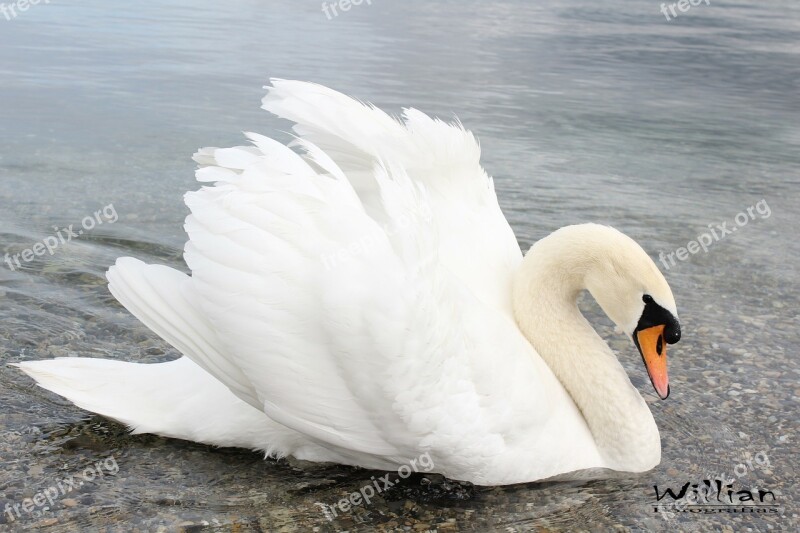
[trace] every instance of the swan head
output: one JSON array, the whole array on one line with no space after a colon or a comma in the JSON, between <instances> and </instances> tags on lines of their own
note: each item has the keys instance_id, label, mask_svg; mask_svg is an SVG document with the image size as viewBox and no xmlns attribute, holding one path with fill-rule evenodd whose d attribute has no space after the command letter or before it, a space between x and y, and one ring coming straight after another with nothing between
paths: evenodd
<instances>
[{"instance_id":1,"label":"swan head","mask_svg":"<svg viewBox=\"0 0 800 533\"><path fill-rule=\"evenodd\" d=\"M610 227L591 224L582 226L595 244L589 257L584 280L586 287L610 319L623 331L627 333L640 353L655 391L661 399L666 399L670 392L667 368L667 345L677 343L681 337L681 330L674 298L669 285L651 258L633 239Z\"/></svg>"}]
</instances>

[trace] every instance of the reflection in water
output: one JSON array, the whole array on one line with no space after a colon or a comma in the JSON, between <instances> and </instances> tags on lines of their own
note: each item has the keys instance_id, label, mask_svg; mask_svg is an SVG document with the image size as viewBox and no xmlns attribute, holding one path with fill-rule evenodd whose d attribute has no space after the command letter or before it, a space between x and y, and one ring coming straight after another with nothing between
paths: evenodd
<instances>
[{"instance_id":1,"label":"reflection in water","mask_svg":"<svg viewBox=\"0 0 800 533\"><path fill-rule=\"evenodd\" d=\"M769 453L772 467L750 471L738 482L780 490L788 502L798 492L788 483L797 463L788 446L796 432L797 360L789 349L797 344L799 247L791 224L799 220L797 194L800 148L798 101L800 12L795 2L734 1L695 8L668 23L655 2L408 1L367 3L329 20L316 2L187 2L140 3L65 0L37 6L11 21L0 20L0 40L6 52L0 62L0 142L0 253L16 254L112 202L120 218L11 270L0 264L0 347L4 361L78 355L155 362L177 355L113 301L105 288L104 271L121 254L183 269L182 192L196 187L190 156L198 146L239 144L241 130L271 134L288 126L256 109L269 76L316 80L395 112L408 105L448 118L455 114L481 138L486 169L495 176L501 202L524 248L562 224L589 221L611 224L634 237L655 257L686 245L714 223L727 220L763 200L773 215L670 267L668 274L687 333L671 359L673 394L666 403L655 400L630 340L618 337L588 297L581 306L620 355L634 385L642 390L662 430L663 463L652 473L606 480L476 489L471 499L428 499L417 487L327 523L313 502L333 502L361 486L373 473L331 466L269 461L241 450L221 450L150 436L129 436L121 426L86 414L58 398L35 389L13 369L0 368L0 458L0 494L16 503L89 462L115 456L120 469L16 525L73 528L133 522L145 530L180 523L272 530L291 525L390 529L416 523L442 528L573 528L587 525L663 529L668 522L652 513L652 485L728 471L759 452ZM674 516L682 530L702 526L694 516ZM765 529L759 518L717 518Z\"/></svg>"}]
</instances>

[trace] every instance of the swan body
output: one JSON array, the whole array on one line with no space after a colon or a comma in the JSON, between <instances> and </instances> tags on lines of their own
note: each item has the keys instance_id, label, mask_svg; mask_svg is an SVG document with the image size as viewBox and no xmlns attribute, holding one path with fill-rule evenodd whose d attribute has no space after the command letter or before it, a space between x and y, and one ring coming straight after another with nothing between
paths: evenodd
<instances>
[{"instance_id":1,"label":"swan body","mask_svg":"<svg viewBox=\"0 0 800 533\"><path fill-rule=\"evenodd\" d=\"M247 134L252 146L199 150L197 179L208 185L186 195L188 240L184 257L193 275L123 257L108 272L109 290L130 312L184 355L178 360L154 365L82 358L24 362L17 365L41 385L86 409L128 424L136 433L151 433L215 445L245 447L271 454L393 471L427 452L437 473L486 486L525 482L597 468L631 472L647 471L660 462L660 439L653 416L612 352L582 316L575 302L580 291L588 289L611 319L637 342L660 396L666 391L666 353L640 346L655 329L660 343L679 338L676 307L670 288L649 256L632 240L610 227L591 224L564 227L535 244L524 258L499 207L492 180L479 165L480 148L470 132L408 108L399 120L320 85L274 79L262 107L295 123L296 140L289 147L261 135Z\"/></svg>"}]
</instances>

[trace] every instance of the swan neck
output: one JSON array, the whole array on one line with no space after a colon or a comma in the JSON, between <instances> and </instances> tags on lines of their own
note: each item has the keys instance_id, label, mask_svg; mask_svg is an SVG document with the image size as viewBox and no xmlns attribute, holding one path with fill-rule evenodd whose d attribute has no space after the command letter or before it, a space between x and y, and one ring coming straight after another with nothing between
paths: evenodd
<instances>
[{"instance_id":1,"label":"swan neck","mask_svg":"<svg viewBox=\"0 0 800 533\"><path fill-rule=\"evenodd\" d=\"M583 316L577 305L578 296L586 287L585 279L591 266L587 256L596 258L598 251L586 247L591 245L584 241L573 247L568 239L554 239L554 234L535 244L525 257L515 278L512 297L515 318L522 332L565 388L582 414L608 467L628 471L643 471L651 468L660 461L660 441L657 428L649 409L640 394L633 386L613 352Z\"/></svg>"}]
</instances>

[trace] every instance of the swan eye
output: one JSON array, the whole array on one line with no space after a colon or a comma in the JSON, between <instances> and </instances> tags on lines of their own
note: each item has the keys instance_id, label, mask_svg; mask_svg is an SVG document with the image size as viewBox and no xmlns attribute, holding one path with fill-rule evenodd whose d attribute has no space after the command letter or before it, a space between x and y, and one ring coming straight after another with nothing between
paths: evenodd
<instances>
[{"instance_id":1,"label":"swan eye","mask_svg":"<svg viewBox=\"0 0 800 533\"><path fill-rule=\"evenodd\" d=\"M645 304L645 308L635 331L640 331L658 325L664 325L665 327L662 335L659 339L660 343L675 344L681 339L681 330L680 325L676 318L668 311L655 302L655 300L648 294L643 294L642 299ZM659 354L662 350L658 350Z\"/></svg>"}]
</instances>

